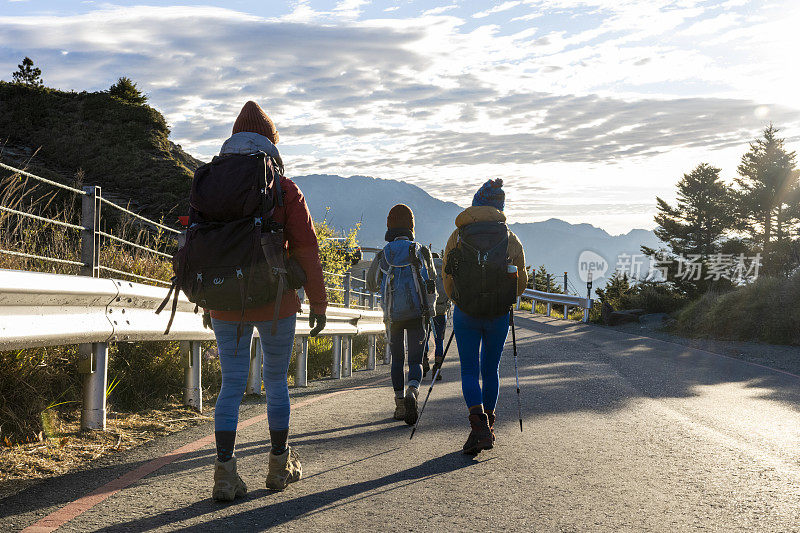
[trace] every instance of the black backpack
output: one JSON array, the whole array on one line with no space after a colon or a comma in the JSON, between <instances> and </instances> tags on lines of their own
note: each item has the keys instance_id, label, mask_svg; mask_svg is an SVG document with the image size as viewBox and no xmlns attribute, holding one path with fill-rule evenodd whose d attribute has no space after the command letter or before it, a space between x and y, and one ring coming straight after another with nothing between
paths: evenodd
<instances>
[{"instance_id":1,"label":"black backpack","mask_svg":"<svg viewBox=\"0 0 800 533\"><path fill-rule=\"evenodd\" d=\"M459 228L457 245L448 253L446 272L452 276L454 283L454 300L459 309L471 316L478 318L495 318L507 313L516 300L517 277L508 275L508 251L509 234L507 226L504 222L487 221L469 224Z\"/></svg>"},{"instance_id":2,"label":"black backpack","mask_svg":"<svg viewBox=\"0 0 800 533\"><path fill-rule=\"evenodd\" d=\"M196 170L191 188L189 224L185 243L172 258L174 275L169 293L156 312L161 313L174 290L172 313L165 334L169 332L175 313L179 291L183 291L191 302L208 309L229 311L240 310L243 318L245 309L256 307L275 301L274 334L282 296L287 290L299 288L306 280L300 265L287 257L283 227L272 219L275 208L284 205L277 164L262 151L256 154L219 156Z\"/></svg>"}]
</instances>

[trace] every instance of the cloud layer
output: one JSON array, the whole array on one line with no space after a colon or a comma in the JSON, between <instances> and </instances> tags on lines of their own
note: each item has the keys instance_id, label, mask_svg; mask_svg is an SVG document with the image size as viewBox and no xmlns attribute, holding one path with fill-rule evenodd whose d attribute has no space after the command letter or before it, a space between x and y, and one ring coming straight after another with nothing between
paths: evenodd
<instances>
[{"instance_id":1,"label":"cloud layer","mask_svg":"<svg viewBox=\"0 0 800 533\"><path fill-rule=\"evenodd\" d=\"M587 205L586 215L617 216L616 229L629 225L619 201L609 201L605 214L588 195L598 180L605 180L630 202L630 212L639 214L652 197L638 196L640 172L661 168L645 190L667 196L675 181L703 158L719 157L724 165L771 119L791 137L800 131L800 115L776 85L783 59L765 52L788 22L766 9L752 15L759 1L710 2L654 0L650 2L591 0L511 1L480 9L465 2L432 3L410 14L406 5L375 5L359 0L346 0L328 11L317 11L311 2L296 2L289 12L264 16L215 7L112 7L70 15L0 16L0 68L11 73L23 55L31 55L42 68L47 85L79 90L106 88L123 74L134 78L166 116L176 141L200 158L209 158L228 134L240 106L249 99L259 102L275 120L281 134L281 146L291 173L365 174L409 180L446 199L467 203L475 186L489 177L506 177L517 195L512 213L516 219L574 216L576 205Z\"/></svg>"}]
</instances>

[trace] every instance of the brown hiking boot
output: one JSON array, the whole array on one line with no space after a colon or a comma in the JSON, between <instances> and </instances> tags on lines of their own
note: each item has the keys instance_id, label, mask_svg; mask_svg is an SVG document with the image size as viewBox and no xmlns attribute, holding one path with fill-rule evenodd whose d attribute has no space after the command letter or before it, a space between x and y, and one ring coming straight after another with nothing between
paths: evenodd
<instances>
[{"instance_id":1,"label":"brown hiking boot","mask_svg":"<svg viewBox=\"0 0 800 533\"><path fill-rule=\"evenodd\" d=\"M229 461L221 462L215 459L214 476L214 486L212 492L212 498L216 501L232 501L237 497L244 497L247 491L247 487L237 472L236 457L232 457Z\"/></svg>"},{"instance_id":2,"label":"brown hiking boot","mask_svg":"<svg viewBox=\"0 0 800 533\"><path fill-rule=\"evenodd\" d=\"M492 434L488 424L488 418L486 413L469 414L469 420L471 427L471 431L466 442L463 447L463 453L467 455L477 455L480 451L485 450L492 449L493 445L492 438Z\"/></svg>"},{"instance_id":3,"label":"brown hiking boot","mask_svg":"<svg viewBox=\"0 0 800 533\"><path fill-rule=\"evenodd\" d=\"M296 453L291 447L287 447L286 451L278 456L269 451L269 465L268 474L266 480L266 488L276 491L282 491L291 483L300 480L302 476L302 466Z\"/></svg>"},{"instance_id":4,"label":"brown hiking boot","mask_svg":"<svg viewBox=\"0 0 800 533\"><path fill-rule=\"evenodd\" d=\"M405 407L405 398L395 398L396 409L395 409L393 417L396 420L404 420L406 412Z\"/></svg>"},{"instance_id":5,"label":"brown hiking boot","mask_svg":"<svg viewBox=\"0 0 800 533\"><path fill-rule=\"evenodd\" d=\"M493 444L496 440L496 436L494 431L494 427L496 418L495 412L493 411L486 411L486 414L488 419L488 423L492 437Z\"/></svg>"}]
</instances>

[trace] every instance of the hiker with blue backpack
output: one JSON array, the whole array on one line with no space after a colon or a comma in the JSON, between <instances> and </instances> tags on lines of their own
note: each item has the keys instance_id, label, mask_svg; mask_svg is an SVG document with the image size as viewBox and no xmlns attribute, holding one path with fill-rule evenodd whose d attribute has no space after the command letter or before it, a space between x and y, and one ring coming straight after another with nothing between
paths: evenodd
<instances>
[{"instance_id":1,"label":"hiker with blue backpack","mask_svg":"<svg viewBox=\"0 0 800 533\"><path fill-rule=\"evenodd\" d=\"M297 318L302 306L296 290L303 286L310 303L309 323L311 336L317 335L326 323L327 299L316 233L304 196L298 187L283 175L283 163L277 149L278 133L272 121L255 102L248 101L234 123L232 136L224 142L219 155L195 171L190 198L189 224L185 243L172 259L175 275L171 291L175 293L168 330L174 317L178 294L182 290L190 301L205 309L203 324L212 327L216 337L222 374L222 382L214 413L216 449L212 494L213 500L230 501L247 493L246 485L238 474L234 451L239 410L249 374L251 341L254 328L258 330L263 356L263 379L267 400L267 414L271 448L268 457L267 489L279 491L302 477L302 467L296 452L288 444L290 408L287 374L293 347ZM169 302L169 293L158 311Z\"/></svg>"},{"instance_id":2,"label":"hiker with blue backpack","mask_svg":"<svg viewBox=\"0 0 800 533\"><path fill-rule=\"evenodd\" d=\"M436 295L435 280L436 272L429 249L414 240L414 216L412 210L404 204L398 204L391 209L387 217L387 231L384 239L389 243L376 256L371 265L367 277L367 290L380 293L392 359L391 378L395 396L394 418L413 426L418 417L418 393L423 374L422 364ZM408 346L408 385L405 389L405 374L404 370L405 354L404 343Z\"/></svg>"},{"instance_id":3,"label":"hiker with blue backpack","mask_svg":"<svg viewBox=\"0 0 800 533\"><path fill-rule=\"evenodd\" d=\"M499 363L509 330L511 307L526 288L527 282L524 251L519 239L508 228L504 213L505 195L501 178L485 182L474 196L472 205L457 216L455 223L457 227L448 240L444 254L443 277L445 291L454 302L453 325L461 366L462 393L469 411L470 433L462 452L472 456L492 447L496 439L494 431L496 406L499 394Z\"/></svg>"}]
</instances>

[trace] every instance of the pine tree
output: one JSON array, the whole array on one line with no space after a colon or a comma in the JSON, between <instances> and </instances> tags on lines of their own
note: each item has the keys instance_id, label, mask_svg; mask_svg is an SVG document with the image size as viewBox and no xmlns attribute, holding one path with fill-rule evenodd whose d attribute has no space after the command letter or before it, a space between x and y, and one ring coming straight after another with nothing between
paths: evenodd
<instances>
[{"instance_id":1,"label":"pine tree","mask_svg":"<svg viewBox=\"0 0 800 533\"><path fill-rule=\"evenodd\" d=\"M127 77L120 77L117 82L110 87L108 91L110 95L127 102L139 105L144 105L147 101L147 96L142 93L131 79Z\"/></svg>"},{"instance_id":2,"label":"pine tree","mask_svg":"<svg viewBox=\"0 0 800 533\"><path fill-rule=\"evenodd\" d=\"M604 288L597 288L596 293L598 298L601 303L607 303L615 309L626 309L627 299L634 295L636 291L635 285L631 285L628 275L624 272L616 270L608 280Z\"/></svg>"},{"instance_id":3,"label":"pine tree","mask_svg":"<svg viewBox=\"0 0 800 533\"><path fill-rule=\"evenodd\" d=\"M41 79L41 69L34 67L33 60L26 56L18 66L18 70L12 74L13 83L21 84L30 87L43 87L43 82Z\"/></svg>"},{"instance_id":4,"label":"pine tree","mask_svg":"<svg viewBox=\"0 0 800 533\"><path fill-rule=\"evenodd\" d=\"M765 270L771 272L786 271L788 259L782 251L791 245L792 237L796 235L799 213L797 208L798 196L798 171L795 167L796 161L796 153L787 151L784 145L785 140L777 137L779 130L771 124L764 130L762 137L751 142L749 151L743 155L738 170L736 201L741 222L740 229L757 244L764 258Z\"/></svg>"},{"instance_id":5,"label":"pine tree","mask_svg":"<svg viewBox=\"0 0 800 533\"><path fill-rule=\"evenodd\" d=\"M698 254L706 256L717 252L734 222L730 207L730 192L720 177L720 169L702 162L691 172L684 175L677 185L677 202L674 207L657 196L657 214L654 220L659 226L653 231L659 239L668 244L673 254Z\"/></svg>"}]
</instances>

